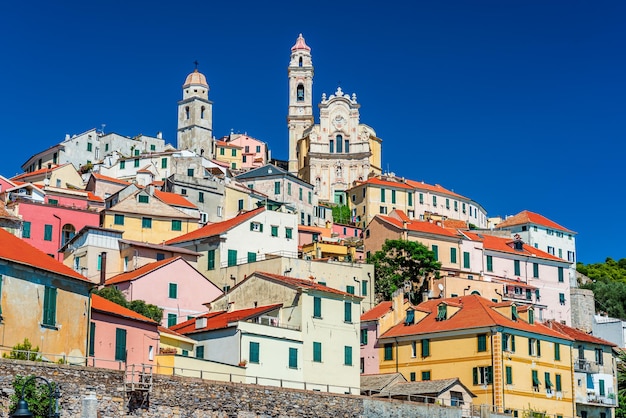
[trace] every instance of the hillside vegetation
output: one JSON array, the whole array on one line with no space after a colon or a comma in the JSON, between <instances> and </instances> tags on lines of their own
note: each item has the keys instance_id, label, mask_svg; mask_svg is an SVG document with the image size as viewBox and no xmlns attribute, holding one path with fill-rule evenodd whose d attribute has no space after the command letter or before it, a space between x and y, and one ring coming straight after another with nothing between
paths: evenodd
<instances>
[{"instance_id":1,"label":"hillside vegetation","mask_svg":"<svg viewBox=\"0 0 626 418\"><path fill-rule=\"evenodd\" d=\"M626 257L616 261L611 258L607 258L605 262L585 265L581 263L577 263L577 271L592 279L588 283L582 284L580 287L593 290L595 297L596 311L606 312L609 316L624 319L626 319Z\"/></svg>"}]
</instances>

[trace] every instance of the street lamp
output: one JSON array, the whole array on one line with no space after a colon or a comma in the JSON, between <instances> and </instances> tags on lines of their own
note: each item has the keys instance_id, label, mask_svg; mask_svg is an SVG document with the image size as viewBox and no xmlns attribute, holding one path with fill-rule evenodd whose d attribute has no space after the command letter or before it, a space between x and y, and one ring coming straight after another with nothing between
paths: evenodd
<instances>
[{"instance_id":1,"label":"street lamp","mask_svg":"<svg viewBox=\"0 0 626 418\"><path fill-rule=\"evenodd\" d=\"M54 400L54 413L51 401L49 405L48 418L59 418L60 416L58 406L58 400L61 395L58 386L53 390L51 383L45 378L37 376L31 376L23 382L20 399L19 399L16 410L11 416L13 418L20 418L18 417L31 418L35 415L29 410L28 405L24 397L25 389L28 383L38 379L43 381L47 384L49 391L49 397Z\"/></svg>"}]
</instances>

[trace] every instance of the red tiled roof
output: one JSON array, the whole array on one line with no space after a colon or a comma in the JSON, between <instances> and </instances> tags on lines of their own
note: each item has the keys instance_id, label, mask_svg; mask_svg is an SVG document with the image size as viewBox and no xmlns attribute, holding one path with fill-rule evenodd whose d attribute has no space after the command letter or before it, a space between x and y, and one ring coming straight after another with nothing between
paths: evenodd
<instances>
[{"instance_id":1,"label":"red tiled roof","mask_svg":"<svg viewBox=\"0 0 626 418\"><path fill-rule=\"evenodd\" d=\"M176 237L165 242L166 245L196 240L222 234L236 226L237 226L265 210L264 206L244 213L225 221L206 225L203 227L191 232L178 237Z\"/></svg>"},{"instance_id":2,"label":"red tiled roof","mask_svg":"<svg viewBox=\"0 0 626 418\"><path fill-rule=\"evenodd\" d=\"M363 184L368 184L396 188L400 188L409 190L413 190L413 188L405 183L398 181L394 181L384 180L378 177L372 177L367 180L360 183Z\"/></svg>"},{"instance_id":3,"label":"red tiled roof","mask_svg":"<svg viewBox=\"0 0 626 418\"><path fill-rule=\"evenodd\" d=\"M183 335L177 332L165 327L159 325L158 327L158 331L161 333L168 334L188 339L188 337L186 337Z\"/></svg>"},{"instance_id":4,"label":"red tiled roof","mask_svg":"<svg viewBox=\"0 0 626 418\"><path fill-rule=\"evenodd\" d=\"M8 260L34 268L51 272L78 280L91 283L87 278L79 274L69 267L47 255L47 254L32 246L23 240L0 228L0 259Z\"/></svg>"},{"instance_id":5,"label":"red tiled roof","mask_svg":"<svg viewBox=\"0 0 626 418\"><path fill-rule=\"evenodd\" d=\"M197 209L197 206L192 203L181 195L175 193L165 192L157 190L154 190L154 196L163 202L169 205Z\"/></svg>"},{"instance_id":6,"label":"red tiled roof","mask_svg":"<svg viewBox=\"0 0 626 418\"><path fill-rule=\"evenodd\" d=\"M385 301L380 303L373 308L366 312L362 314L360 318L361 322L375 320L379 319L392 310L392 301Z\"/></svg>"},{"instance_id":7,"label":"red tiled roof","mask_svg":"<svg viewBox=\"0 0 626 418\"><path fill-rule=\"evenodd\" d=\"M95 201L104 202L104 199L90 192L87 192L87 194L88 200Z\"/></svg>"},{"instance_id":8,"label":"red tiled roof","mask_svg":"<svg viewBox=\"0 0 626 418\"><path fill-rule=\"evenodd\" d=\"M601 345L605 345L613 347L617 347L617 344L608 341L594 336L586 333L580 330L557 322L553 320L549 320L544 323L545 326L567 335L573 339L577 341L581 341L588 342Z\"/></svg>"},{"instance_id":9,"label":"red tiled roof","mask_svg":"<svg viewBox=\"0 0 626 418\"><path fill-rule=\"evenodd\" d=\"M404 211L397 209L396 209L392 211L390 215L392 216L395 214L401 221L406 222L411 222L411 220L406 214Z\"/></svg>"},{"instance_id":10,"label":"red tiled roof","mask_svg":"<svg viewBox=\"0 0 626 418\"><path fill-rule=\"evenodd\" d=\"M468 227L467 222L462 220L450 219L446 219L442 221L442 224L444 228L463 229L467 229Z\"/></svg>"},{"instance_id":11,"label":"red tiled roof","mask_svg":"<svg viewBox=\"0 0 626 418\"><path fill-rule=\"evenodd\" d=\"M230 143L222 141L216 141L216 145L228 148L235 148L239 149L243 148L243 147Z\"/></svg>"},{"instance_id":12,"label":"red tiled roof","mask_svg":"<svg viewBox=\"0 0 626 418\"><path fill-rule=\"evenodd\" d=\"M363 299L362 297L347 293L318 283L310 279L304 279L296 278L269 273L256 271L256 272L249 276L256 275L269 280L280 283L284 283L292 287L304 289L313 290L329 293ZM246 278L236 286L238 286L247 280Z\"/></svg>"},{"instance_id":13,"label":"red tiled roof","mask_svg":"<svg viewBox=\"0 0 626 418\"><path fill-rule=\"evenodd\" d=\"M128 182L123 180L103 175L98 173L92 173L92 176L98 180L100 180L118 184L127 186L132 184Z\"/></svg>"},{"instance_id":14,"label":"red tiled roof","mask_svg":"<svg viewBox=\"0 0 626 418\"><path fill-rule=\"evenodd\" d=\"M23 173L14 177L10 179L12 181L19 180L46 173L51 172L57 169L67 165L71 163L65 163L67 164L59 165L52 165L51 168L44 168L31 172Z\"/></svg>"},{"instance_id":15,"label":"red tiled roof","mask_svg":"<svg viewBox=\"0 0 626 418\"><path fill-rule=\"evenodd\" d=\"M497 225L496 228L500 229L500 228L518 225L529 224L534 224L570 233L574 233L574 232L539 214L525 210L515 215L510 217L509 217Z\"/></svg>"},{"instance_id":16,"label":"red tiled roof","mask_svg":"<svg viewBox=\"0 0 626 418\"><path fill-rule=\"evenodd\" d=\"M145 265L139 268L132 271L122 273L112 277L105 281L105 285L109 285L131 281L135 280L162 267L182 258L181 256L167 258L151 263Z\"/></svg>"},{"instance_id":17,"label":"red tiled roof","mask_svg":"<svg viewBox=\"0 0 626 418\"><path fill-rule=\"evenodd\" d=\"M462 233L474 241L479 241L483 242L483 247L484 249L528 256L533 256L557 261L566 262L567 261L550 254L527 244L523 244L523 250L521 251L516 250L509 245L513 241L509 238L506 238L483 234L477 234L470 231L465 231Z\"/></svg>"},{"instance_id":18,"label":"red tiled roof","mask_svg":"<svg viewBox=\"0 0 626 418\"><path fill-rule=\"evenodd\" d=\"M442 187L442 186L438 184L432 185L417 181L407 179L405 182L413 188L427 190L433 192L445 194L456 197L466 199L465 197L454 192L446 189Z\"/></svg>"},{"instance_id":19,"label":"red tiled roof","mask_svg":"<svg viewBox=\"0 0 626 418\"><path fill-rule=\"evenodd\" d=\"M322 227L308 226L302 225L298 225L298 231L301 232L307 232L318 233L322 236L326 237L330 237L332 234L332 230L328 228Z\"/></svg>"},{"instance_id":20,"label":"red tiled roof","mask_svg":"<svg viewBox=\"0 0 626 418\"><path fill-rule=\"evenodd\" d=\"M401 323L393 327L382 335L381 338L427 334L456 330L466 330L496 326L500 326L567 340L572 339L568 336L538 323L530 324L521 319L514 321L509 317L502 314L494 309L497 306L505 306L513 304L511 302L496 304L478 295L469 295L457 298L435 299L421 303L416 308L430 313L426 317L414 324L408 325ZM461 304L461 308L446 320L437 321L438 305L447 301Z\"/></svg>"},{"instance_id":21,"label":"red tiled roof","mask_svg":"<svg viewBox=\"0 0 626 418\"><path fill-rule=\"evenodd\" d=\"M224 311L211 312L170 327L170 329L181 334L188 334L196 332L202 332L206 331L226 328L231 323L239 321L244 321L261 315L267 312L274 310L283 306L283 303L260 307L238 310L230 312ZM200 329L196 329L196 318L207 318L207 326Z\"/></svg>"},{"instance_id":22,"label":"red tiled roof","mask_svg":"<svg viewBox=\"0 0 626 418\"><path fill-rule=\"evenodd\" d=\"M409 231L421 232L452 237L457 237L457 234L445 228L439 226L434 223L423 221L419 221L413 220L413 221L406 223L406 229ZM405 228L404 223L398 219L383 215L378 215L374 216L385 222L392 224L398 228L403 229Z\"/></svg>"},{"instance_id":23,"label":"red tiled roof","mask_svg":"<svg viewBox=\"0 0 626 418\"><path fill-rule=\"evenodd\" d=\"M124 317L130 319L151 323L156 325L157 322L140 314L122 306L104 298L96 294L92 294L92 298L91 305L92 309L108 314L112 314L116 316Z\"/></svg>"}]
</instances>

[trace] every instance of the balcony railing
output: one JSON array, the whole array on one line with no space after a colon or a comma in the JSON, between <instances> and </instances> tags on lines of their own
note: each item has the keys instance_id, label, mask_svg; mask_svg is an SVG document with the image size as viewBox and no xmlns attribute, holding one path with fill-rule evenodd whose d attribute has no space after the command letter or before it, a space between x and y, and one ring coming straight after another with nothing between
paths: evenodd
<instances>
[{"instance_id":1,"label":"balcony railing","mask_svg":"<svg viewBox=\"0 0 626 418\"><path fill-rule=\"evenodd\" d=\"M601 368L597 363L584 359L575 359L574 366L575 372L595 373L599 373Z\"/></svg>"}]
</instances>

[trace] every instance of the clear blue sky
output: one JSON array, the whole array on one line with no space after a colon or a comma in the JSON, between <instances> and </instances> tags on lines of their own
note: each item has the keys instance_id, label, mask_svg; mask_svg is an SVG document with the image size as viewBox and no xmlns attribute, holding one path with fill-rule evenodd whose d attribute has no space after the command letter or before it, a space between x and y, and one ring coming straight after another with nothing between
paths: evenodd
<instances>
[{"instance_id":1,"label":"clear blue sky","mask_svg":"<svg viewBox=\"0 0 626 418\"><path fill-rule=\"evenodd\" d=\"M323 93L332 94L339 84L346 93L356 93L361 106L361 121L373 127L383 140L383 167L399 175L443 186L483 204L490 216L513 214L525 209L537 212L577 232L578 260L587 263L626 257L626 227L624 182L626 125L626 1L409 1L226 2L70 1L52 2L42 0L27 2L4 2L0 7L0 141L0 174L12 177L32 154L62 141L66 133L73 134L106 124L105 131L130 136L163 132L166 141L175 145L176 113L184 79L197 59L210 85L210 98L214 103L214 132L219 138L234 129L268 142L275 157L287 159L287 67L291 47L301 31L312 49L314 67L314 103L318 103Z\"/></svg>"}]
</instances>

